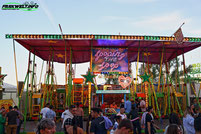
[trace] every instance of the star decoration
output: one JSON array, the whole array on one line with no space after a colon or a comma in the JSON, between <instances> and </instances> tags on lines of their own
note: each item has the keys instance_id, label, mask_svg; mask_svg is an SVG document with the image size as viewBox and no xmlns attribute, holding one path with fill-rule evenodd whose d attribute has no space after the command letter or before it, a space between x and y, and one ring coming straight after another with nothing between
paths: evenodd
<instances>
[{"instance_id":1,"label":"star decoration","mask_svg":"<svg viewBox=\"0 0 201 134\"><path fill-rule=\"evenodd\" d=\"M89 82L90 82L94 84L94 79L96 76L97 75L92 75L90 71L87 71L89 72L85 75L81 75L85 78L85 84Z\"/></svg>"},{"instance_id":2,"label":"star decoration","mask_svg":"<svg viewBox=\"0 0 201 134\"><path fill-rule=\"evenodd\" d=\"M50 43L54 43L54 44L58 42L56 41L51 40L47 42Z\"/></svg>"},{"instance_id":3,"label":"star decoration","mask_svg":"<svg viewBox=\"0 0 201 134\"><path fill-rule=\"evenodd\" d=\"M141 79L143 79L143 83L147 81L148 82L150 82L149 79L151 76L146 73L145 74L140 76Z\"/></svg>"},{"instance_id":4,"label":"star decoration","mask_svg":"<svg viewBox=\"0 0 201 134\"><path fill-rule=\"evenodd\" d=\"M144 52L144 56L148 56L153 55L149 52L145 53Z\"/></svg>"},{"instance_id":5,"label":"star decoration","mask_svg":"<svg viewBox=\"0 0 201 134\"><path fill-rule=\"evenodd\" d=\"M65 56L63 55L59 53L60 54L56 54L57 57L59 58L63 58Z\"/></svg>"}]
</instances>

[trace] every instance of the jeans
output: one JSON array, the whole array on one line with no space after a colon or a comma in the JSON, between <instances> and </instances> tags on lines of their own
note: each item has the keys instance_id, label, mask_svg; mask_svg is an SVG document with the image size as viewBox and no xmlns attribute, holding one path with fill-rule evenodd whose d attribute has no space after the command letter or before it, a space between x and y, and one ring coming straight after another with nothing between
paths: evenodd
<instances>
[{"instance_id":1,"label":"jeans","mask_svg":"<svg viewBox=\"0 0 201 134\"><path fill-rule=\"evenodd\" d=\"M141 128L139 120L132 122L133 124L133 130L134 134L137 134L137 132L138 130L138 134L142 134L141 133ZM137 131L136 130L137 128Z\"/></svg>"}]
</instances>

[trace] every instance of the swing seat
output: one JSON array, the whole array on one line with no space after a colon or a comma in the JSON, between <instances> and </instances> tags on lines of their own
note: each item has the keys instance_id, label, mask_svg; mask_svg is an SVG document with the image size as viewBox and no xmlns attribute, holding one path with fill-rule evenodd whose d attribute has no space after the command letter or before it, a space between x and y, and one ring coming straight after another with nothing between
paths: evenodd
<instances>
[{"instance_id":1,"label":"swing seat","mask_svg":"<svg viewBox=\"0 0 201 134\"><path fill-rule=\"evenodd\" d=\"M41 98L42 94L40 93L33 93L32 98Z\"/></svg>"},{"instance_id":2,"label":"swing seat","mask_svg":"<svg viewBox=\"0 0 201 134\"><path fill-rule=\"evenodd\" d=\"M174 95L177 97L183 97L183 94L179 92L178 92Z\"/></svg>"},{"instance_id":3,"label":"swing seat","mask_svg":"<svg viewBox=\"0 0 201 134\"><path fill-rule=\"evenodd\" d=\"M164 93L157 92L156 95L157 98L163 98L164 97Z\"/></svg>"},{"instance_id":4,"label":"swing seat","mask_svg":"<svg viewBox=\"0 0 201 134\"><path fill-rule=\"evenodd\" d=\"M83 84L84 80L83 78L74 78L73 81L74 84Z\"/></svg>"},{"instance_id":5,"label":"swing seat","mask_svg":"<svg viewBox=\"0 0 201 134\"><path fill-rule=\"evenodd\" d=\"M59 93L66 93L66 92L65 88L57 88L56 92Z\"/></svg>"}]
</instances>

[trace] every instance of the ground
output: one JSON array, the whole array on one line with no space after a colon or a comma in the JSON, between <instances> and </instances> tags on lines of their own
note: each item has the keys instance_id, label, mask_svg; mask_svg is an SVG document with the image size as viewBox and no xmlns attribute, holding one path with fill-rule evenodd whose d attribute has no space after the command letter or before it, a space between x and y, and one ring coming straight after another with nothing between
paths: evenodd
<instances>
[{"instance_id":1,"label":"ground","mask_svg":"<svg viewBox=\"0 0 201 134\"><path fill-rule=\"evenodd\" d=\"M35 132L36 130L37 125L38 121L28 121L26 124L26 130L24 131L29 132ZM162 129L166 129L165 128L168 124L168 119L163 119L162 122L158 120L155 121L158 126ZM56 125L56 131L58 132L62 132L61 123L62 122L57 122ZM86 130L86 122L84 122L84 130ZM21 130L22 132L23 130L23 124Z\"/></svg>"}]
</instances>

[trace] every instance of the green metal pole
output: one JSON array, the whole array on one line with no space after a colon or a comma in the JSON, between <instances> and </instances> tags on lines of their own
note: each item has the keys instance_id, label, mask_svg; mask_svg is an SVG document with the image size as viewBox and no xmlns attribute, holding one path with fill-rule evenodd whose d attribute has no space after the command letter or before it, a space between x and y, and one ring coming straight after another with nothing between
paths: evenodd
<instances>
[{"instance_id":1,"label":"green metal pole","mask_svg":"<svg viewBox=\"0 0 201 134\"><path fill-rule=\"evenodd\" d=\"M179 86L179 92L181 92L180 77L179 70L179 68L178 57L176 57L177 67L177 79ZM177 83L176 84L177 86Z\"/></svg>"},{"instance_id":2,"label":"green metal pole","mask_svg":"<svg viewBox=\"0 0 201 134\"><path fill-rule=\"evenodd\" d=\"M24 86L26 83L27 78L28 74L26 74L25 79L23 83L22 90L21 88L21 93L19 93L19 101L18 106L20 110L21 97L22 94L24 89Z\"/></svg>"},{"instance_id":3,"label":"green metal pole","mask_svg":"<svg viewBox=\"0 0 201 134\"><path fill-rule=\"evenodd\" d=\"M194 95L195 93L195 97L197 101L200 108L201 108L201 106L199 100L199 96L196 95L196 90L191 83L191 79L190 78L189 83L192 89L193 87L195 91Z\"/></svg>"},{"instance_id":4,"label":"green metal pole","mask_svg":"<svg viewBox=\"0 0 201 134\"><path fill-rule=\"evenodd\" d=\"M189 100L187 86L187 79L184 79L186 86L185 84L186 99L186 102L187 106L191 106L189 104ZM185 59L184 54L182 54L183 60L183 68L184 72L183 70L184 74L184 78L185 78L186 74L187 74L185 64Z\"/></svg>"},{"instance_id":5,"label":"green metal pole","mask_svg":"<svg viewBox=\"0 0 201 134\"><path fill-rule=\"evenodd\" d=\"M155 89L153 88L152 91L153 89L154 98L156 103L156 107L158 112L159 118L161 118L161 114L159 108L157 98L155 91ZM154 87L153 85L153 81L151 79L152 88L153 86Z\"/></svg>"},{"instance_id":6,"label":"green metal pole","mask_svg":"<svg viewBox=\"0 0 201 134\"><path fill-rule=\"evenodd\" d=\"M43 97L41 101L41 109L42 109L44 105L43 106L45 99L45 91L43 91ZM49 73L47 72L46 71L47 75L45 81L45 85L47 82L47 81ZM46 65L48 66L48 60ZM48 70L49 72L49 67ZM43 90L45 90L44 88ZM47 86L46 85L46 87L47 87ZM46 88L46 90L47 90L47 89Z\"/></svg>"},{"instance_id":7,"label":"green metal pole","mask_svg":"<svg viewBox=\"0 0 201 134\"><path fill-rule=\"evenodd\" d=\"M180 104L178 99L175 93L174 93L176 101L178 105L180 114L182 115L180 116L183 116L183 112L182 112ZM172 81L170 77L170 76L168 76L170 80L170 81L172 85ZM176 91L175 90L175 92L176 92Z\"/></svg>"},{"instance_id":8,"label":"green metal pole","mask_svg":"<svg viewBox=\"0 0 201 134\"><path fill-rule=\"evenodd\" d=\"M49 101L49 86L50 72L50 68L49 68L47 77L46 84L47 89L45 90L47 90L47 94L46 103L50 102ZM49 64L50 64L50 63L49 62Z\"/></svg>"},{"instance_id":9,"label":"green metal pole","mask_svg":"<svg viewBox=\"0 0 201 134\"><path fill-rule=\"evenodd\" d=\"M53 75L53 68L54 58L53 60L54 56L54 50L53 52L52 59L52 63L51 76L51 91L52 89L50 96L50 104L52 104L52 95L54 90L54 86L53 83L54 85L53 77L54 73Z\"/></svg>"},{"instance_id":10,"label":"green metal pole","mask_svg":"<svg viewBox=\"0 0 201 134\"><path fill-rule=\"evenodd\" d=\"M148 90L149 102L149 106L153 105L151 103L151 92L150 83L148 86Z\"/></svg>"},{"instance_id":11,"label":"green metal pole","mask_svg":"<svg viewBox=\"0 0 201 134\"><path fill-rule=\"evenodd\" d=\"M168 76L169 72L168 65L166 61L165 65L166 63L166 77L167 81L166 79L166 84L168 88L168 113L170 116L171 111L171 107L170 98L170 93L169 80Z\"/></svg>"},{"instance_id":12,"label":"green metal pole","mask_svg":"<svg viewBox=\"0 0 201 134\"><path fill-rule=\"evenodd\" d=\"M140 53L140 40L139 43L138 52L137 61L136 74L135 87L134 94L134 98L133 96L135 102L136 90L137 92L137 87L138 73L138 69L139 59L140 55L139 57Z\"/></svg>"},{"instance_id":13,"label":"green metal pole","mask_svg":"<svg viewBox=\"0 0 201 134\"><path fill-rule=\"evenodd\" d=\"M30 96L30 106L29 106L31 111L30 112L32 117L32 100L33 90L33 86L34 82L33 84L34 80L34 73L35 69L34 71L35 67L35 55L34 53L33 62L32 75L31 89Z\"/></svg>"},{"instance_id":14,"label":"green metal pole","mask_svg":"<svg viewBox=\"0 0 201 134\"><path fill-rule=\"evenodd\" d=\"M28 92L29 84L29 75L30 69L29 71L30 64L31 52L29 52L29 58L28 65L27 78L27 85L26 94L25 107L24 120L24 131L25 133L26 126L27 112L28 96Z\"/></svg>"},{"instance_id":15,"label":"green metal pole","mask_svg":"<svg viewBox=\"0 0 201 134\"><path fill-rule=\"evenodd\" d=\"M181 94L181 90L180 79L179 69L178 56L176 57L177 73L177 81L176 85L176 87L178 82L179 86L179 91ZM182 102L181 101L181 98L179 98L179 99L176 97L178 100L178 101ZM178 55L178 53L176 54ZM177 101L177 100L176 100L176 101Z\"/></svg>"}]
</instances>

